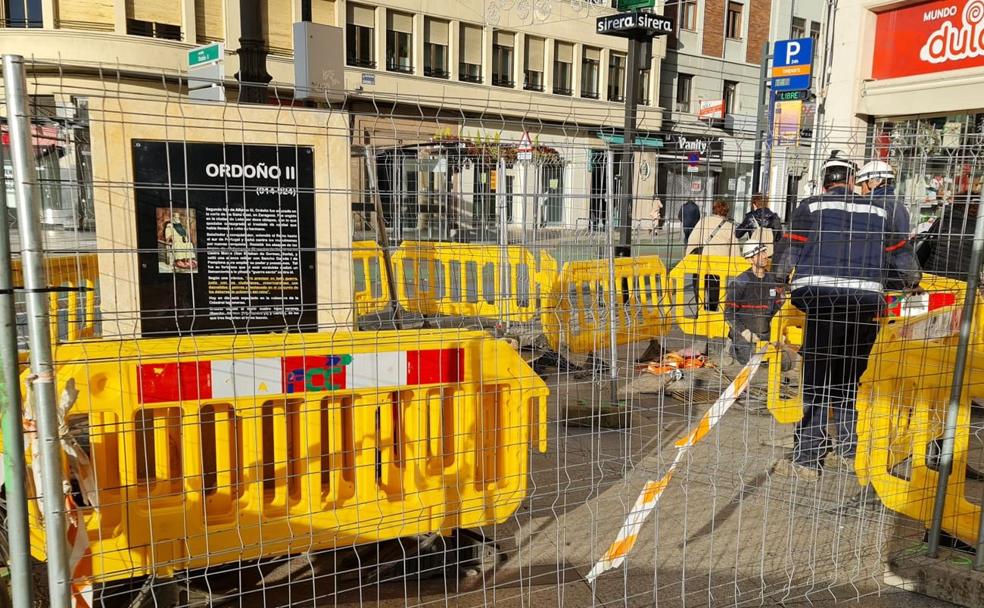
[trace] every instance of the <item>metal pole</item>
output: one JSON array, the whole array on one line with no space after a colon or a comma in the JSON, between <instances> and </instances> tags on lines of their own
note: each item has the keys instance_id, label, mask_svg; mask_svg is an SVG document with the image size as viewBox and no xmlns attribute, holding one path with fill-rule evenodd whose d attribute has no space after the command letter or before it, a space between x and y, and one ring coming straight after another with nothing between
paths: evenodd
<instances>
[{"instance_id":1,"label":"metal pole","mask_svg":"<svg viewBox=\"0 0 984 608\"><path fill-rule=\"evenodd\" d=\"M643 41L631 37L628 42L624 121L623 133L624 137L623 152L620 160L621 182L620 244L615 253L619 257L629 257L631 253L631 220L633 197L633 145L635 138L638 96L639 59L644 49ZM613 212L608 210L608 224L616 222Z\"/></svg>"},{"instance_id":2,"label":"metal pole","mask_svg":"<svg viewBox=\"0 0 984 608\"><path fill-rule=\"evenodd\" d=\"M388 235L386 227L377 175L375 147L367 146L365 150L365 159L370 192L376 217L375 228L378 243L382 252L383 264L382 271L386 274L385 278L390 294L390 302L393 309L393 319L395 329L402 329L402 325L397 288ZM395 222L399 223L401 218L397 217Z\"/></svg>"},{"instance_id":3,"label":"metal pole","mask_svg":"<svg viewBox=\"0 0 984 608\"><path fill-rule=\"evenodd\" d=\"M0 174L0 368L0 392L4 454L4 466L6 518L10 573L11 598L14 608L29 608L33 605L32 576L26 485L26 467L23 436L22 409L20 390L16 319L13 289L8 213L4 178ZM2 148L0 148L0 164L2 164Z\"/></svg>"},{"instance_id":4,"label":"metal pole","mask_svg":"<svg viewBox=\"0 0 984 608\"><path fill-rule=\"evenodd\" d=\"M506 167L504 159L499 159L497 165L495 194L497 201L499 216L500 275L500 288L499 301L503 303L499 308L500 312L500 322L504 330L508 328L512 309L511 304L510 281L511 273L508 249L508 206L511 202L505 187L506 177Z\"/></svg>"},{"instance_id":5,"label":"metal pole","mask_svg":"<svg viewBox=\"0 0 984 608\"><path fill-rule=\"evenodd\" d=\"M529 202L528 179L528 175L533 166L532 161L523 161L522 166L523 170L521 183L522 189L521 224L522 228L521 233L521 245L526 248L527 240L527 220L528 218L527 209Z\"/></svg>"},{"instance_id":6,"label":"metal pole","mask_svg":"<svg viewBox=\"0 0 984 608\"><path fill-rule=\"evenodd\" d=\"M40 221L40 194L37 188L23 57L16 55L3 55L3 66L14 182L17 205L28 322L30 357L38 442L40 446L43 486L42 491L50 604L51 608L69 608L71 604L71 574L69 566L63 491L63 478L50 329L47 286L44 262L44 249Z\"/></svg>"},{"instance_id":7,"label":"metal pole","mask_svg":"<svg viewBox=\"0 0 984 608\"><path fill-rule=\"evenodd\" d=\"M763 134L763 120L766 92L766 86L768 78L768 65L771 58L769 54L769 42L764 42L761 54L758 97L756 119L756 134L754 142L752 186L752 193L757 195L761 190L762 156Z\"/></svg>"},{"instance_id":8,"label":"metal pole","mask_svg":"<svg viewBox=\"0 0 984 608\"><path fill-rule=\"evenodd\" d=\"M984 214L978 214L975 227L975 231L960 327L949 402L945 423L939 466L939 475L929 536L928 553L930 557L937 557L947 487L952 465L959 408L962 394L964 377L977 295L982 258L984 254ZM982 544L979 540L977 548L977 562L981 563ZM984 191L980 202L984 205Z\"/></svg>"},{"instance_id":9,"label":"metal pole","mask_svg":"<svg viewBox=\"0 0 984 608\"><path fill-rule=\"evenodd\" d=\"M616 251L613 221L610 220L606 224L608 262L609 266L608 271L609 287L607 291L610 332L610 403L614 406L617 402L617 332L616 293L617 287L616 283L615 264ZM614 152L608 149L606 161L607 167L606 175L608 196L606 201L608 218L612 218L614 211Z\"/></svg>"}]
</instances>

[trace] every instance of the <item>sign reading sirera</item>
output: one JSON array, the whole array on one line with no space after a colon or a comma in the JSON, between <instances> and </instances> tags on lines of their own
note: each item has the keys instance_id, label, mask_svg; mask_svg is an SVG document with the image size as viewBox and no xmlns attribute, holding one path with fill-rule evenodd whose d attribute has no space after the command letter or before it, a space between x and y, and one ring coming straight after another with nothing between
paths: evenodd
<instances>
[{"instance_id":1,"label":"sign reading sirera","mask_svg":"<svg viewBox=\"0 0 984 608\"><path fill-rule=\"evenodd\" d=\"M596 31L600 34L629 37L644 36L658 36L673 33L673 20L666 16L654 13L639 11L641 12L629 12L599 17L596 20Z\"/></svg>"}]
</instances>

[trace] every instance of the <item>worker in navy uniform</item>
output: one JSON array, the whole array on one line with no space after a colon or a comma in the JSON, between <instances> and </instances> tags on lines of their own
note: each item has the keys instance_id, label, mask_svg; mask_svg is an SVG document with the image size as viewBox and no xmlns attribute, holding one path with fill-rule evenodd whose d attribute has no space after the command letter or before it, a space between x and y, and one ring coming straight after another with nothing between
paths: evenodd
<instances>
[{"instance_id":1,"label":"worker in navy uniform","mask_svg":"<svg viewBox=\"0 0 984 608\"><path fill-rule=\"evenodd\" d=\"M856 165L835 151L822 167L823 194L800 201L777 248L774 269L778 280L790 280L792 304L807 314L803 350L803 418L795 427L793 461L780 461L775 470L804 479L818 480L822 466L853 470L857 444L855 399L858 383L877 335L876 318L884 307L883 291L886 280L893 275L905 290L916 288L922 275L908 242L909 224L905 210L893 196L862 197L854 194ZM828 423L832 414L835 434L828 438Z\"/></svg>"},{"instance_id":2,"label":"worker in navy uniform","mask_svg":"<svg viewBox=\"0 0 984 608\"><path fill-rule=\"evenodd\" d=\"M751 267L731 280L728 285L725 306L725 318L729 325L729 338L731 342L731 355L736 362L745 365L749 362L758 342L769 340L771 319L783 304L782 286L777 283L773 275L768 271L772 253L772 244L764 239L751 239L743 245L742 256L750 261Z\"/></svg>"}]
</instances>

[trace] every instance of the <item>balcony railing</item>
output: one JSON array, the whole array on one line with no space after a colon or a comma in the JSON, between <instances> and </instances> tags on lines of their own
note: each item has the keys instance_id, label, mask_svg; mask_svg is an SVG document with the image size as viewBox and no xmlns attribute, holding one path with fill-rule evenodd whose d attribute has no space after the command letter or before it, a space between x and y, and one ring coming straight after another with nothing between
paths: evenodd
<instances>
[{"instance_id":1,"label":"balcony railing","mask_svg":"<svg viewBox=\"0 0 984 608\"><path fill-rule=\"evenodd\" d=\"M429 77L442 78L446 79L449 78L450 74L448 70L444 68L437 68L425 66L424 71L424 75Z\"/></svg>"},{"instance_id":2,"label":"balcony railing","mask_svg":"<svg viewBox=\"0 0 984 608\"><path fill-rule=\"evenodd\" d=\"M353 56L349 56L346 60L347 65L354 67L373 69L377 68L376 67L376 62L371 59Z\"/></svg>"},{"instance_id":3,"label":"balcony railing","mask_svg":"<svg viewBox=\"0 0 984 608\"><path fill-rule=\"evenodd\" d=\"M399 63L391 62L387 62L387 71L408 74L413 74L413 66Z\"/></svg>"}]
</instances>

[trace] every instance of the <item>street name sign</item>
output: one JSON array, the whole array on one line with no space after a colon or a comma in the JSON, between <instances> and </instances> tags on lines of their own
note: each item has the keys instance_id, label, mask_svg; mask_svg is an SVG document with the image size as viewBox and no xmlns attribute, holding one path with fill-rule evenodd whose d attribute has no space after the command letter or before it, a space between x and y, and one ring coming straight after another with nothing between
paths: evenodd
<instances>
[{"instance_id":1,"label":"street name sign","mask_svg":"<svg viewBox=\"0 0 984 608\"><path fill-rule=\"evenodd\" d=\"M596 32L600 34L627 37L658 36L671 34L674 29L674 23L672 19L666 16L654 13L641 11L620 13L596 18Z\"/></svg>"},{"instance_id":2,"label":"street name sign","mask_svg":"<svg viewBox=\"0 0 984 608\"><path fill-rule=\"evenodd\" d=\"M220 61L222 58L222 43L216 42L207 45L196 47L188 51L188 65L189 69Z\"/></svg>"},{"instance_id":3,"label":"street name sign","mask_svg":"<svg viewBox=\"0 0 984 608\"><path fill-rule=\"evenodd\" d=\"M217 42L193 48L188 51L188 80L189 98L198 101L222 102L226 100L224 85L224 56L222 43Z\"/></svg>"},{"instance_id":4,"label":"street name sign","mask_svg":"<svg viewBox=\"0 0 984 608\"><path fill-rule=\"evenodd\" d=\"M652 9L655 5L655 0L618 0L617 5L617 9L620 11L631 11L645 8Z\"/></svg>"}]
</instances>

